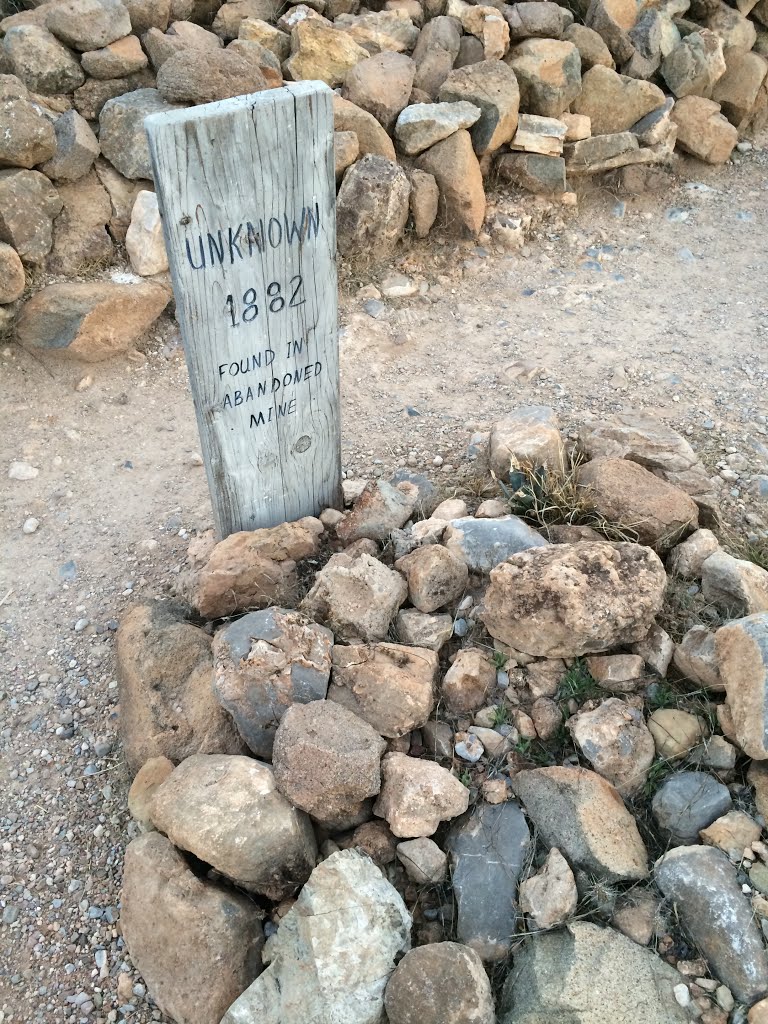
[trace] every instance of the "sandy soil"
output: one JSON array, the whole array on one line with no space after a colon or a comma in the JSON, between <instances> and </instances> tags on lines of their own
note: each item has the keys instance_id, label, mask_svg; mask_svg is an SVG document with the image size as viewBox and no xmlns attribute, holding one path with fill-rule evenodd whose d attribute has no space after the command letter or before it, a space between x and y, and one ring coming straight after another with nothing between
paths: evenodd
<instances>
[{"instance_id":1,"label":"sandy soil","mask_svg":"<svg viewBox=\"0 0 768 1024\"><path fill-rule=\"evenodd\" d=\"M182 351L175 326L169 321L156 325L141 353L95 366L37 360L11 344L0 350L2 460L0 464L0 904L0 1023L130 1019L138 1024L161 1017L148 1001L119 941L118 906L122 850L134 833L125 810L125 778L115 732L114 626L131 600L172 587L190 535L211 525L211 514ZM405 464L428 471L450 491L458 475L474 471L465 456L470 435L516 404L547 403L559 409L564 427L574 430L585 413L607 414L629 406L652 409L688 436L712 469L730 452L744 455L743 477L768 472L768 312L766 308L768 151L758 150L716 171L691 162L674 192L624 200L594 187L583 193L577 213L556 207L523 252L499 253L471 245L425 244L400 257L393 268L429 283L427 296L387 302L388 316L375 320L365 312L348 275L342 305L343 466L349 475L384 475ZM740 526L760 512L745 483L721 483L727 517ZM26 460L41 471L26 483L6 478L11 460ZM36 533L21 532L28 516L40 520Z\"/></svg>"}]
</instances>

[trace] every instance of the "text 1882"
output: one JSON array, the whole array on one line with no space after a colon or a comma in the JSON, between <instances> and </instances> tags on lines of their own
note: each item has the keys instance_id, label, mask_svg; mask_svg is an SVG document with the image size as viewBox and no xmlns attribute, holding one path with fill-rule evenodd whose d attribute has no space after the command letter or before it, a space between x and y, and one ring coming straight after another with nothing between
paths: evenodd
<instances>
[{"instance_id":1,"label":"text 1882","mask_svg":"<svg viewBox=\"0 0 768 1024\"><path fill-rule=\"evenodd\" d=\"M251 323L257 318L260 312L278 313L287 308L297 308L304 304L306 300L303 296L303 280L301 275L294 275L285 291L279 282L273 281L267 286L265 298L260 302L255 288L249 288L243 293L242 302L238 303L232 294L226 295L226 310L232 327L236 327L243 323Z\"/></svg>"}]
</instances>

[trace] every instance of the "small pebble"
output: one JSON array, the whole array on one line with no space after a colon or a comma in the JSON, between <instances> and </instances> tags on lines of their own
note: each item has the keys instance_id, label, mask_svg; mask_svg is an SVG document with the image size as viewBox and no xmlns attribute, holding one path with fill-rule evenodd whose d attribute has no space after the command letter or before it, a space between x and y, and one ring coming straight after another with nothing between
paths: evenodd
<instances>
[{"instance_id":1,"label":"small pebble","mask_svg":"<svg viewBox=\"0 0 768 1024\"><path fill-rule=\"evenodd\" d=\"M39 469L34 467L28 463L15 461L10 464L8 472L8 477L13 480L20 481L28 481L36 478L39 474Z\"/></svg>"},{"instance_id":2,"label":"small pebble","mask_svg":"<svg viewBox=\"0 0 768 1024\"><path fill-rule=\"evenodd\" d=\"M22 531L25 534L32 534L37 531L39 525L39 520L33 517L29 517L23 522Z\"/></svg>"}]
</instances>

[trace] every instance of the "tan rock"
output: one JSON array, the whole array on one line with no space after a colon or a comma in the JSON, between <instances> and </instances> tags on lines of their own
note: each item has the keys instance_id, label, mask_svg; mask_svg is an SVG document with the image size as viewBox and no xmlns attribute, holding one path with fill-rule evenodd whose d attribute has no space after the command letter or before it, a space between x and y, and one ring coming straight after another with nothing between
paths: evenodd
<instances>
[{"instance_id":1,"label":"tan rock","mask_svg":"<svg viewBox=\"0 0 768 1024\"><path fill-rule=\"evenodd\" d=\"M294 81L319 79L334 88L343 84L347 73L357 64L370 56L367 50L354 41L350 35L324 23L318 19L308 19L293 27L291 34L292 55L285 62L284 69Z\"/></svg>"},{"instance_id":2,"label":"tan rock","mask_svg":"<svg viewBox=\"0 0 768 1024\"><path fill-rule=\"evenodd\" d=\"M715 636L715 649L721 677L726 693L726 703L732 725L732 732L728 733L748 756L758 760L768 759L768 727L766 723L765 707L768 700L768 613L763 612L732 621L719 629Z\"/></svg>"},{"instance_id":3,"label":"tan rock","mask_svg":"<svg viewBox=\"0 0 768 1024\"><path fill-rule=\"evenodd\" d=\"M374 807L375 814L386 819L394 835L401 838L413 838L432 835L441 822L454 818L466 811L469 803L469 790L447 770L433 761L422 760L399 753L388 753L382 763L382 788Z\"/></svg>"},{"instance_id":4,"label":"tan rock","mask_svg":"<svg viewBox=\"0 0 768 1024\"><path fill-rule=\"evenodd\" d=\"M591 134L591 119L585 115L564 112L560 117L561 121L566 124L567 129L564 139L565 142L571 142L584 140L590 138Z\"/></svg>"},{"instance_id":5,"label":"tan rock","mask_svg":"<svg viewBox=\"0 0 768 1024\"><path fill-rule=\"evenodd\" d=\"M93 78L102 79L120 78L146 67L149 62L136 35L128 35L109 44L104 48L83 53L81 60L83 69Z\"/></svg>"},{"instance_id":6,"label":"tan rock","mask_svg":"<svg viewBox=\"0 0 768 1024\"><path fill-rule=\"evenodd\" d=\"M333 657L333 680L328 692L328 699L337 702L370 724L380 735L390 738L402 736L423 725L429 717L435 705L435 684L439 667L438 657L432 650L389 643L371 645L335 646Z\"/></svg>"},{"instance_id":7,"label":"tan rock","mask_svg":"<svg viewBox=\"0 0 768 1024\"><path fill-rule=\"evenodd\" d=\"M271 767L249 757L218 755L195 755L184 760L156 791L152 805L152 821L176 846L193 854L244 889L277 901L293 893L309 876L315 863L317 851L315 839L309 818L290 804L278 791ZM295 706L300 712L305 706Z\"/></svg>"},{"instance_id":8,"label":"tan rock","mask_svg":"<svg viewBox=\"0 0 768 1024\"><path fill-rule=\"evenodd\" d=\"M662 551L671 547L682 534L698 524L698 510L694 501L684 492L660 479L641 466L626 459L596 459L579 468L578 483L588 504L608 520L634 531L640 541Z\"/></svg>"},{"instance_id":9,"label":"tan rock","mask_svg":"<svg viewBox=\"0 0 768 1024\"><path fill-rule=\"evenodd\" d=\"M340 541L346 545L363 538L384 542L392 531L401 528L411 516L417 503L418 495L417 489L413 485L405 484L395 487L382 480L369 482L354 503L352 509L337 527L336 532Z\"/></svg>"},{"instance_id":10,"label":"tan rock","mask_svg":"<svg viewBox=\"0 0 768 1024\"><path fill-rule=\"evenodd\" d=\"M717 820L699 833L702 842L708 846L714 846L722 850L733 860L740 861L743 855L744 850L751 848L752 844L760 839L762 831L761 826L747 814L741 811L732 810Z\"/></svg>"},{"instance_id":11,"label":"tan rock","mask_svg":"<svg viewBox=\"0 0 768 1024\"><path fill-rule=\"evenodd\" d=\"M334 21L335 29L343 29L352 38L371 54L375 55L382 51L391 51L399 53L412 50L418 41L419 31L405 12L393 11L370 11L357 14L350 12L337 15Z\"/></svg>"},{"instance_id":12,"label":"tan rock","mask_svg":"<svg viewBox=\"0 0 768 1024\"><path fill-rule=\"evenodd\" d=\"M668 633L658 624L654 624L645 638L631 646L632 652L642 657L646 665L663 678L665 677L674 653L675 645Z\"/></svg>"},{"instance_id":13,"label":"tan rock","mask_svg":"<svg viewBox=\"0 0 768 1024\"><path fill-rule=\"evenodd\" d=\"M724 688L719 672L715 651L714 634L704 626L693 626L684 636L681 641L675 648L673 659L675 667L684 677L696 684L712 691L721 692Z\"/></svg>"},{"instance_id":14,"label":"tan rock","mask_svg":"<svg viewBox=\"0 0 768 1024\"><path fill-rule=\"evenodd\" d=\"M350 131L334 131L334 152L335 174L338 183L347 168L355 162L359 155L359 144L356 133Z\"/></svg>"},{"instance_id":15,"label":"tan rock","mask_svg":"<svg viewBox=\"0 0 768 1024\"><path fill-rule=\"evenodd\" d=\"M453 617L449 614L430 615L420 612L415 609L403 609L398 613L395 625L397 636L401 643L434 651L439 652L453 634Z\"/></svg>"},{"instance_id":16,"label":"tan rock","mask_svg":"<svg viewBox=\"0 0 768 1024\"><path fill-rule=\"evenodd\" d=\"M252 18L245 18L240 24L238 31L238 38L248 41L255 41L272 51L281 62L285 60L290 56L291 44L291 35L260 19Z\"/></svg>"},{"instance_id":17,"label":"tan rock","mask_svg":"<svg viewBox=\"0 0 768 1024\"><path fill-rule=\"evenodd\" d=\"M380 259L392 254L403 234L409 213L410 184L404 170L396 163L368 152L346 172L337 196L337 246L342 255L349 256L375 251Z\"/></svg>"},{"instance_id":18,"label":"tan rock","mask_svg":"<svg viewBox=\"0 0 768 1024\"><path fill-rule=\"evenodd\" d=\"M520 108L528 113L555 118L570 106L579 94L581 87L581 56L573 43L551 39L527 39L510 50L505 60L515 72L520 88Z\"/></svg>"},{"instance_id":19,"label":"tan rock","mask_svg":"<svg viewBox=\"0 0 768 1024\"><path fill-rule=\"evenodd\" d=\"M485 215L486 201L480 165L474 152L470 135L466 130L460 130L433 146L419 156L417 163L418 168L434 176L440 192L440 214L449 233L476 237L482 226Z\"/></svg>"},{"instance_id":20,"label":"tan rock","mask_svg":"<svg viewBox=\"0 0 768 1024\"><path fill-rule=\"evenodd\" d=\"M768 819L768 764L758 761L753 760L750 764L747 773L747 779L750 784L755 790L755 803L759 814Z\"/></svg>"},{"instance_id":21,"label":"tan rock","mask_svg":"<svg viewBox=\"0 0 768 1024\"><path fill-rule=\"evenodd\" d=\"M724 48L737 48L745 52L751 50L756 41L756 30L754 22L721 0L716 9L707 19L706 26L722 39Z\"/></svg>"},{"instance_id":22,"label":"tan rock","mask_svg":"<svg viewBox=\"0 0 768 1024\"><path fill-rule=\"evenodd\" d=\"M630 410L616 415L611 421L589 421L582 435L582 441L590 458L619 458L628 459L652 470L659 470L665 477L670 473L681 473L691 470L698 464L696 455L689 442L680 434L652 415L645 412Z\"/></svg>"},{"instance_id":23,"label":"tan rock","mask_svg":"<svg viewBox=\"0 0 768 1024\"><path fill-rule=\"evenodd\" d=\"M618 930L638 944L648 946L656 933L659 907L659 900L648 892L638 891L631 893L617 902L616 909L611 919L611 924Z\"/></svg>"},{"instance_id":24,"label":"tan rock","mask_svg":"<svg viewBox=\"0 0 768 1024\"><path fill-rule=\"evenodd\" d=\"M491 571L491 583L486 593L482 618L492 636L518 651L542 657L573 657L640 640L646 635L663 602L666 578L661 562L650 549L638 545L591 542L586 544L565 544L529 549L514 555Z\"/></svg>"},{"instance_id":25,"label":"tan rock","mask_svg":"<svg viewBox=\"0 0 768 1024\"><path fill-rule=\"evenodd\" d=\"M490 519L499 518L507 514L508 507L504 502L497 499L488 499L481 502L475 513L475 518L482 519Z\"/></svg>"},{"instance_id":26,"label":"tan rock","mask_svg":"<svg viewBox=\"0 0 768 1024\"><path fill-rule=\"evenodd\" d=\"M549 697L539 697L530 708L530 716L533 722L538 737L543 741L547 741L557 734L563 725L563 713L558 704Z\"/></svg>"},{"instance_id":27,"label":"tan rock","mask_svg":"<svg viewBox=\"0 0 768 1024\"><path fill-rule=\"evenodd\" d=\"M128 808L131 815L143 831L152 831L154 827L151 820L151 805L157 787L165 781L174 769L174 763L164 756L151 757L141 766L132 783L128 795Z\"/></svg>"},{"instance_id":28,"label":"tan rock","mask_svg":"<svg viewBox=\"0 0 768 1024\"><path fill-rule=\"evenodd\" d=\"M21 259L14 248L4 242L0 242L0 304L10 303L20 298L26 287L26 277Z\"/></svg>"},{"instance_id":29,"label":"tan rock","mask_svg":"<svg viewBox=\"0 0 768 1024\"><path fill-rule=\"evenodd\" d=\"M346 99L373 115L387 132L391 132L399 114L409 102L416 67L412 59L404 54L389 52L384 52L368 58L355 65L345 76L343 94Z\"/></svg>"},{"instance_id":30,"label":"tan rock","mask_svg":"<svg viewBox=\"0 0 768 1024\"><path fill-rule=\"evenodd\" d=\"M677 101L670 116L678 127L677 143L678 147L706 162L713 164L721 164L727 160L738 140L738 132L720 112L720 105L703 97L691 95Z\"/></svg>"},{"instance_id":31,"label":"tan rock","mask_svg":"<svg viewBox=\"0 0 768 1024\"><path fill-rule=\"evenodd\" d=\"M726 72L715 84L712 94L712 99L720 104L722 111L732 124L737 126L749 117L756 105L761 88L768 74L768 62L765 57L753 52L743 52L739 47L730 47L725 55Z\"/></svg>"},{"instance_id":32,"label":"tan rock","mask_svg":"<svg viewBox=\"0 0 768 1024\"><path fill-rule=\"evenodd\" d=\"M565 460L565 450L560 434L558 417L552 408L544 406L527 406L515 410L503 419L495 422L492 427L489 442L489 458L491 468L502 481L507 479L511 470L520 467L534 468L543 466L552 471L562 471Z\"/></svg>"},{"instance_id":33,"label":"tan rock","mask_svg":"<svg viewBox=\"0 0 768 1024\"><path fill-rule=\"evenodd\" d=\"M547 929L560 926L575 915L578 897L574 876L568 863L557 848L552 848L539 872L521 883L519 891L520 910L532 918L537 928Z\"/></svg>"},{"instance_id":34,"label":"tan rock","mask_svg":"<svg viewBox=\"0 0 768 1024\"><path fill-rule=\"evenodd\" d=\"M295 806L308 813L322 825L334 831L350 827L371 815L365 803L379 792L381 783L380 762L387 745L364 720L335 702L321 700L291 706L282 718L275 737L273 756L275 779L278 789Z\"/></svg>"},{"instance_id":35,"label":"tan rock","mask_svg":"<svg viewBox=\"0 0 768 1024\"><path fill-rule=\"evenodd\" d=\"M621 64L630 60L633 55L635 48L628 34L638 19L638 9L633 0L591 0L585 19L586 25L596 31L602 37L616 61Z\"/></svg>"},{"instance_id":36,"label":"tan rock","mask_svg":"<svg viewBox=\"0 0 768 1024\"><path fill-rule=\"evenodd\" d=\"M392 863L396 857L397 842L385 822L372 820L359 825L352 834L349 847L342 846L342 848L352 848L362 852L369 856L377 866L383 869L385 865Z\"/></svg>"},{"instance_id":37,"label":"tan rock","mask_svg":"<svg viewBox=\"0 0 768 1024\"><path fill-rule=\"evenodd\" d=\"M449 709L457 715L477 710L485 703L488 693L496 683L496 673L495 666L483 652L476 648L466 648L459 651L453 663L445 675L442 686L442 694Z\"/></svg>"},{"instance_id":38,"label":"tan rock","mask_svg":"<svg viewBox=\"0 0 768 1024\"><path fill-rule=\"evenodd\" d=\"M445 879L447 868L447 856L434 841L425 837L404 841L397 845L396 854L408 877L419 885L439 883Z\"/></svg>"},{"instance_id":39,"label":"tan rock","mask_svg":"<svg viewBox=\"0 0 768 1024\"><path fill-rule=\"evenodd\" d=\"M126 247L134 272L142 276L150 276L169 270L168 258L165 246L157 197L153 191L142 190L137 195L125 239Z\"/></svg>"},{"instance_id":40,"label":"tan rock","mask_svg":"<svg viewBox=\"0 0 768 1024\"><path fill-rule=\"evenodd\" d=\"M489 980L481 960L477 953L466 945L455 942L433 942L410 950L400 962L390 980L385 993L385 1007L389 1024L444 1024L464 1022L475 1024L494 1024L495 1018L493 997Z\"/></svg>"},{"instance_id":41,"label":"tan rock","mask_svg":"<svg viewBox=\"0 0 768 1024\"><path fill-rule=\"evenodd\" d=\"M705 95L710 94L714 85L724 74L726 70L722 40L714 33L704 28L686 35L665 57L661 66L661 74L667 85L677 99L689 95Z\"/></svg>"},{"instance_id":42,"label":"tan rock","mask_svg":"<svg viewBox=\"0 0 768 1024\"><path fill-rule=\"evenodd\" d=\"M557 695L561 681L566 671L565 662L561 659L548 659L540 661L532 662L526 669L526 681L532 696L536 698L544 696L553 697Z\"/></svg>"},{"instance_id":43,"label":"tan rock","mask_svg":"<svg viewBox=\"0 0 768 1024\"><path fill-rule=\"evenodd\" d=\"M467 585L468 579L468 569L465 561L444 547L437 545L428 545L416 549L396 562L395 567L404 574L408 583L410 602L420 611L430 613L451 604L461 597Z\"/></svg>"},{"instance_id":44,"label":"tan rock","mask_svg":"<svg viewBox=\"0 0 768 1024\"><path fill-rule=\"evenodd\" d=\"M411 189L409 200L410 215L413 223L413 230L418 238L427 237L437 217L439 204L439 188L433 175L415 168L411 168L408 173Z\"/></svg>"},{"instance_id":45,"label":"tan rock","mask_svg":"<svg viewBox=\"0 0 768 1024\"><path fill-rule=\"evenodd\" d=\"M92 170L76 182L59 182L58 191L63 207L53 226L53 244L45 262L46 269L53 274L79 275L112 257L113 244L106 228L111 216L111 205L108 194Z\"/></svg>"},{"instance_id":46,"label":"tan rock","mask_svg":"<svg viewBox=\"0 0 768 1024\"><path fill-rule=\"evenodd\" d=\"M669 573L687 579L695 579L700 578L704 561L719 549L720 545L716 535L707 529L698 529L684 541L673 548L670 552L667 562L667 569Z\"/></svg>"},{"instance_id":47,"label":"tan rock","mask_svg":"<svg viewBox=\"0 0 768 1024\"><path fill-rule=\"evenodd\" d=\"M523 803L530 819L538 829L539 838L548 845L557 847L572 867L610 880L641 879L648 874L647 854L634 819L625 808L620 795L612 785L595 773L583 768L551 767L519 772L512 780L512 787Z\"/></svg>"},{"instance_id":48,"label":"tan rock","mask_svg":"<svg viewBox=\"0 0 768 1024\"><path fill-rule=\"evenodd\" d=\"M748 1012L747 1017L748 1024L768 1024L768 999L763 999L753 1005Z\"/></svg>"},{"instance_id":49,"label":"tan rock","mask_svg":"<svg viewBox=\"0 0 768 1024\"><path fill-rule=\"evenodd\" d=\"M329 626L338 639L349 641L360 640L367 642L382 640L387 636L391 623L407 596L407 586L401 575L367 554L353 557L347 554L334 555L316 577L314 585L299 606L305 613Z\"/></svg>"},{"instance_id":50,"label":"tan rock","mask_svg":"<svg viewBox=\"0 0 768 1024\"><path fill-rule=\"evenodd\" d=\"M134 839L125 851L120 927L132 960L159 1009L172 1020L217 1024L230 1004L262 972L261 953L264 942L260 910L245 896L196 876L181 855L164 836L153 833ZM204 986L199 984L202 977L208 978Z\"/></svg>"},{"instance_id":51,"label":"tan rock","mask_svg":"<svg viewBox=\"0 0 768 1024\"><path fill-rule=\"evenodd\" d=\"M119 728L125 758L131 772L135 773L151 758L165 757L176 763L196 753L241 753L243 746L232 721L216 700L212 692L213 664L210 639L206 633L185 620L183 606L170 602L154 601L135 605L123 615L117 633L116 656L120 703Z\"/></svg>"},{"instance_id":52,"label":"tan rock","mask_svg":"<svg viewBox=\"0 0 768 1024\"><path fill-rule=\"evenodd\" d=\"M567 727L578 747L597 773L613 784L622 796L629 797L636 795L643 789L655 756L654 739L644 721L642 712L617 698L610 698L593 711L582 711L568 720Z\"/></svg>"},{"instance_id":53,"label":"tan rock","mask_svg":"<svg viewBox=\"0 0 768 1024\"><path fill-rule=\"evenodd\" d=\"M436 97L443 83L452 69L459 50L461 34L461 27L456 19L443 16L438 16L430 19L425 25L413 50L413 58L417 66L417 70L414 82L415 87L425 93L431 98Z\"/></svg>"},{"instance_id":54,"label":"tan rock","mask_svg":"<svg viewBox=\"0 0 768 1024\"><path fill-rule=\"evenodd\" d=\"M434 520L440 520L449 521L456 518L460 518L468 515L468 508L466 503L463 499L451 498L443 501L438 504L433 511L431 518Z\"/></svg>"},{"instance_id":55,"label":"tan rock","mask_svg":"<svg viewBox=\"0 0 768 1024\"><path fill-rule=\"evenodd\" d=\"M520 99L520 91L515 74L507 64L500 60L484 60L451 70L440 87L439 100L449 102L463 100L471 103L481 109L481 116L472 127L471 132L473 147L478 155L494 152L512 139L517 128Z\"/></svg>"},{"instance_id":56,"label":"tan rock","mask_svg":"<svg viewBox=\"0 0 768 1024\"><path fill-rule=\"evenodd\" d=\"M750 561L739 559L723 551L718 550L704 561L702 568L702 591L705 598L730 616L739 615L748 615L768 610L768 571Z\"/></svg>"},{"instance_id":57,"label":"tan rock","mask_svg":"<svg viewBox=\"0 0 768 1024\"><path fill-rule=\"evenodd\" d=\"M612 134L625 131L647 114L663 105L665 97L661 89L649 82L629 78L601 65L595 65L583 77L581 94L572 103L573 112L590 117L592 135Z\"/></svg>"},{"instance_id":58,"label":"tan rock","mask_svg":"<svg viewBox=\"0 0 768 1024\"><path fill-rule=\"evenodd\" d=\"M318 519L307 517L298 521L260 530L237 532L215 545L203 568L192 572L184 582L191 602L205 618L221 618L239 611L265 607L271 604L287 604L294 598L297 586L296 561L317 555L319 548L319 539L324 530Z\"/></svg>"},{"instance_id":59,"label":"tan rock","mask_svg":"<svg viewBox=\"0 0 768 1024\"><path fill-rule=\"evenodd\" d=\"M601 688L614 692L623 693L631 692L642 687L645 681L644 676L644 662L641 656L634 654L627 655L596 655L586 658L586 664L589 672Z\"/></svg>"},{"instance_id":60,"label":"tan rock","mask_svg":"<svg viewBox=\"0 0 768 1024\"><path fill-rule=\"evenodd\" d=\"M13 168L0 171L0 240L12 246L25 263L40 264L51 249L53 238L53 222L62 210L62 200L51 182L40 171Z\"/></svg>"},{"instance_id":61,"label":"tan rock","mask_svg":"<svg viewBox=\"0 0 768 1024\"><path fill-rule=\"evenodd\" d=\"M154 187L151 181L139 179L131 180L124 177L103 158L98 158L93 167L99 179L109 195L111 207L111 214L108 225L109 233L116 242L124 242L137 195L141 191L152 191Z\"/></svg>"},{"instance_id":62,"label":"tan rock","mask_svg":"<svg viewBox=\"0 0 768 1024\"><path fill-rule=\"evenodd\" d=\"M574 44L580 52L583 73L595 65L601 65L615 70L615 63L612 55L601 35L593 29L575 22L567 28L563 34L562 38Z\"/></svg>"},{"instance_id":63,"label":"tan rock","mask_svg":"<svg viewBox=\"0 0 768 1024\"><path fill-rule=\"evenodd\" d=\"M686 756L705 736L705 725L699 717L677 709L659 709L652 714L648 721L648 727L653 737L658 757L671 760Z\"/></svg>"}]
</instances>

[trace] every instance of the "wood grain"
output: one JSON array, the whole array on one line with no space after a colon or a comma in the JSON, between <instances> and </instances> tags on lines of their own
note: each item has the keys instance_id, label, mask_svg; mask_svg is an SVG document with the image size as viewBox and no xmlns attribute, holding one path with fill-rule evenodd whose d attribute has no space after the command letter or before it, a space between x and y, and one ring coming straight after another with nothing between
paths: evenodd
<instances>
[{"instance_id":1,"label":"wood grain","mask_svg":"<svg viewBox=\"0 0 768 1024\"><path fill-rule=\"evenodd\" d=\"M306 82L203 106L149 116L145 121L174 289L217 529L221 539L233 532L271 526L339 505L341 487L336 247L332 93L323 83Z\"/></svg>"}]
</instances>

